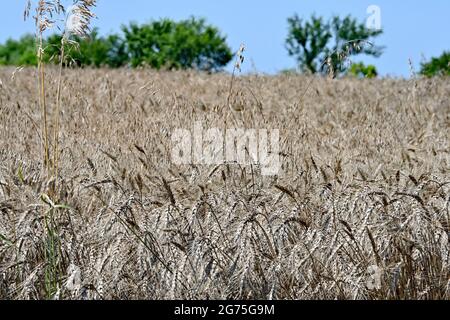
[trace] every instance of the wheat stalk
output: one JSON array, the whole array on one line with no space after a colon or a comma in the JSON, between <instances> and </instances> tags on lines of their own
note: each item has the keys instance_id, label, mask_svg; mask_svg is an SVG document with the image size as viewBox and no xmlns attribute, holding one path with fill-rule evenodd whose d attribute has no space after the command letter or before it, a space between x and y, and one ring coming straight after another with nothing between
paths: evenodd
<instances>
[{"instance_id":1,"label":"wheat stalk","mask_svg":"<svg viewBox=\"0 0 450 320\"><path fill-rule=\"evenodd\" d=\"M65 21L65 27L61 41L61 49L57 90L56 105L56 110L54 116L54 132L53 143L54 147L53 154L53 175L57 180L58 176L58 169L59 151L58 149L59 143L61 97L62 74L65 57L65 49L66 43L77 44L69 38L73 35L80 37L86 37L89 30L91 19L95 17L91 10L96 4L96 0L78 0L70 8ZM57 181L56 179L55 186Z\"/></svg>"}]
</instances>

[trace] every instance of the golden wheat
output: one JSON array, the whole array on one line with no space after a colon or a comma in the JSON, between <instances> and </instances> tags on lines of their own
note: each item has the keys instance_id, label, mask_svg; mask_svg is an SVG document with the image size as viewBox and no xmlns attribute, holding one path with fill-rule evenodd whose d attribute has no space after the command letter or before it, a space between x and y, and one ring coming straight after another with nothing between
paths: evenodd
<instances>
[{"instance_id":1,"label":"golden wheat","mask_svg":"<svg viewBox=\"0 0 450 320\"><path fill-rule=\"evenodd\" d=\"M178 128L188 129L198 120L206 127L224 128L228 110L229 75L188 72L157 72L146 70L65 70L60 103L65 106L61 115L60 180L55 199L41 198L49 183L42 169L39 117L33 110L35 103L34 71L25 68L12 77L13 69L0 69L0 143L0 299L33 299L49 297L46 279L48 257L56 257L53 298L74 299L449 299L450 152L449 105L450 80L441 79L392 80L323 79L289 75L277 76L254 75L236 78L242 88L242 111L235 114L236 125L245 128L280 128L282 171L278 177L264 177L257 166L244 167L228 163L219 166L177 165L171 164L171 132ZM63 205L65 209L55 210L51 220L55 234L50 238L41 227L43 217L40 210ZM58 88L58 69L48 69L48 93ZM379 286L371 286L371 269L380 271ZM46 254L49 238L61 253L51 256ZM56 96L46 95L50 114L55 113Z\"/></svg>"}]
</instances>

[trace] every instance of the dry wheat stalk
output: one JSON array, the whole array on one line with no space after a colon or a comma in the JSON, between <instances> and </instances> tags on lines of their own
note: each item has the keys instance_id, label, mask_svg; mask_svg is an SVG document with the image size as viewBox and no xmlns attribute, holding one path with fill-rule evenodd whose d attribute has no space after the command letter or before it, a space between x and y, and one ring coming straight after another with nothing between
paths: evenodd
<instances>
[{"instance_id":1,"label":"dry wheat stalk","mask_svg":"<svg viewBox=\"0 0 450 320\"><path fill-rule=\"evenodd\" d=\"M62 299L231 299L449 299L449 220L450 196L448 116L448 80L417 80L418 103L410 104L410 81L379 79L369 83L352 79L315 79L310 88L315 94L305 95L301 114L297 109L299 84L309 78L277 76L246 77L264 107L253 119L242 118L242 124L279 128L284 132L280 150L286 154L283 173L275 179L264 179L257 170L230 164L218 167L176 166L165 159L165 149L170 148L170 139L153 139L161 133L161 126L169 130L203 119L215 127L223 124L227 114L196 108L201 99L207 105L223 105L223 94L229 90L229 75L209 75L186 72L157 72L145 70L101 70L64 70L64 82L71 94L65 97L65 114L60 129L70 134L61 142L59 200L72 208L55 213L58 223L55 229L62 253L58 260L60 284L55 293ZM46 231L42 229L41 203L35 203L44 190L48 179L39 166L40 139L32 125L34 73L29 68L17 73L14 80L8 80L13 69L0 69L0 76L6 87L1 91L4 107L0 120L0 212L0 299L44 298ZM381 270L380 288L371 288L369 266ZM161 89L150 102L144 89L149 76L155 80L155 90ZM164 87L176 91L179 102L169 114L166 105L173 105L174 99ZM58 78L59 70L48 70L48 77ZM412 112L417 113L418 121L405 121ZM108 84L97 85L98 79L107 78ZM418 112L426 104L431 114ZM57 81L48 85L48 90L56 90ZM170 192L160 177L165 177Z\"/></svg>"}]
</instances>

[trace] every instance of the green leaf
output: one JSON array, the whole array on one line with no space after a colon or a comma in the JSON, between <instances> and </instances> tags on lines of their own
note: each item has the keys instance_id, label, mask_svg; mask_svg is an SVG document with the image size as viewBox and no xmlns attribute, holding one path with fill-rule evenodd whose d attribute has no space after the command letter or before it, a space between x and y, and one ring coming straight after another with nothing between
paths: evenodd
<instances>
[{"instance_id":1,"label":"green leaf","mask_svg":"<svg viewBox=\"0 0 450 320\"><path fill-rule=\"evenodd\" d=\"M19 179L23 185L25 182L25 181L23 173L22 162L19 166L17 174Z\"/></svg>"}]
</instances>

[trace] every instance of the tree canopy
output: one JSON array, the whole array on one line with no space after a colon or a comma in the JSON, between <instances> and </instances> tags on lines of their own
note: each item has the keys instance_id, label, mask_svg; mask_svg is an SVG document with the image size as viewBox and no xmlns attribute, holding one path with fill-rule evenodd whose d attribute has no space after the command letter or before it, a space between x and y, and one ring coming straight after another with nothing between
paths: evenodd
<instances>
[{"instance_id":1,"label":"tree canopy","mask_svg":"<svg viewBox=\"0 0 450 320\"><path fill-rule=\"evenodd\" d=\"M302 72L315 74L329 72L324 66L326 64L336 72L341 73L346 72L345 61L349 56L354 56L360 54L364 54L376 57L381 56L384 48L373 44L372 40L384 32L381 30L368 29L364 23L360 23L354 18L347 16L343 19L337 16L333 17L327 21L320 17L313 15L310 20L305 20L295 15L288 19L289 31L286 41L286 47L290 56L295 57Z\"/></svg>"},{"instance_id":2,"label":"tree canopy","mask_svg":"<svg viewBox=\"0 0 450 320\"><path fill-rule=\"evenodd\" d=\"M122 27L122 34L113 34L101 37L95 28L87 38L73 37L72 41L65 41L66 64L84 67L109 67L114 68L129 65L134 67L146 65L158 69L164 68L173 69L195 69L205 71L218 71L228 64L232 59L233 55L231 50L217 28L207 24L204 19L193 18L177 22L168 19L164 19L141 25L134 23ZM18 40L8 40L4 45L0 45L0 65L9 65L24 66L37 64L36 53L36 41L33 35L27 35ZM44 61L58 63L61 50L62 36L54 34L45 39L44 48Z\"/></svg>"},{"instance_id":3,"label":"tree canopy","mask_svg":"<svg viewBox=\"0 0 450 320\"><path fill-rule=\"evenodd\" d=\"M450 76L450 51L446 52L445 52L439 57L432 58L429 62L422 63L421 70L421 74L427 76L427 77L440 76Z\"/></svg>"},{"instance_id":4,"label":"tree canopy","mask_svg":"<svg viewBox=\"0 0 450 320\"><path fill-rule=\"evenodd\" d=\"M36 41L34 35L25 35L18 40L8 39L4 45L0 45L0 65L13 65L17 66L26 65L37 65L36 48Z\"/></svg>"},{"instance_id":5,"label":"tree canopy","mask_svg":"<svg viewBox=\"0 0 450 320\"><path fill-rule=\"evenodd\" d=\"M226 38L220 35L219 30L213 26L207 25L204 19L199 19L191 18L191 19L175 22L169 19L165 19L140 26L134 23L124 27L123 30L132 66L148 65L157 69L165 68L172 69L185 69L192 68L206 71L219 70L231 61L233 55L231 50L226 43Z\"/></svg>"}]
</instances>

